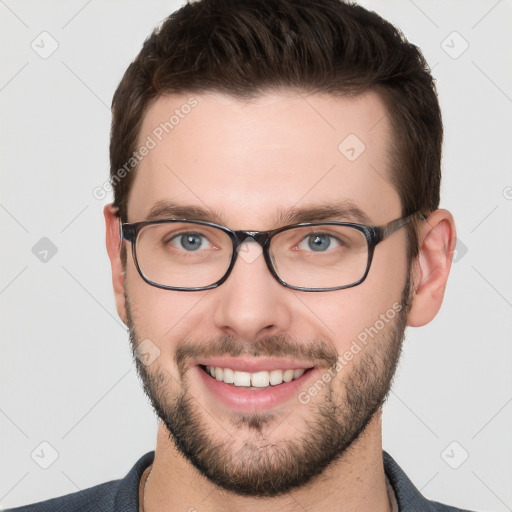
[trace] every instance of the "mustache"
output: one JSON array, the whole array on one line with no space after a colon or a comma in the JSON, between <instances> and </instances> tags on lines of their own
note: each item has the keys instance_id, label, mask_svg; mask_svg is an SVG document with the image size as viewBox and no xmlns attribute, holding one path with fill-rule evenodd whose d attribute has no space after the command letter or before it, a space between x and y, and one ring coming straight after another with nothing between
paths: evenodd
<instances>
[{"instance_id":1,"label":"mustache","mask_svg":"<svg viewBox=\"0 0 512 512\"><path fill-rule=\"evenodd\" d=\"M322 339L316 339L305 342L300 342L285 333L266 337L251 341L243 341L231 336L224 336L198 342L186 337L179 344L174 355L174 360L181 373L186 371L188 361L192 359L222 356L238 357L242 356L253 357L284 357L292 359L305 359L320 367L331 367L337 363L338 354L334 347Z\"/></svg>"}]
</instances>

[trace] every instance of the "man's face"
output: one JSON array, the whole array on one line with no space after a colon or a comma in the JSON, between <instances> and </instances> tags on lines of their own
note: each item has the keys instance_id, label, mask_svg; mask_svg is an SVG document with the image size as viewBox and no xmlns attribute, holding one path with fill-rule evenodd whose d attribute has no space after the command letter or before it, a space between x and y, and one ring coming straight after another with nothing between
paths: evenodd
<instances>
[{"instance_id":1,"label":"man's face","mask_svg":"<svg viewBox=\"0 0 512 512\"><path fill-rule=\"evenodd\" d=\"M300 292L282 286L272 277L254 243L244 245L234 268L227 281L215 289L193 292L164 290L146 284L138 274L128 245L125 283L126 311L134 351L144 339L161 352L149 366L135 360L147 394L179 451L211 482L241 495L274 496L305 484L338 459L374 418L389 388L400 350L406 319L409 288L405 230L401 229L377 246L369 274L360 286L330 292ZM391 132L383 103L373 92L352 99L316 95L268 94L248 103L223 95L210 93L159 98L146 114L139 140L142 145L149 135L157 143L139 165L128 204L128 222L147 220L154 205L168 204L168 212L160 211L159 218L169 218L173 207L206 210L210 220L236 230L262 231L282 227L285 213L350 202L365 212L371 224L380 225L401 217L400 197L390 183L389 152ZM259 361L268 369L309 369L295 381L254 389L220 382L204 372L204 364L234 369ZM159 141L154 131L192 96L199 103L178 121ZM355 217L320 219L358 222Z\"/></svg>"}]
</instances>

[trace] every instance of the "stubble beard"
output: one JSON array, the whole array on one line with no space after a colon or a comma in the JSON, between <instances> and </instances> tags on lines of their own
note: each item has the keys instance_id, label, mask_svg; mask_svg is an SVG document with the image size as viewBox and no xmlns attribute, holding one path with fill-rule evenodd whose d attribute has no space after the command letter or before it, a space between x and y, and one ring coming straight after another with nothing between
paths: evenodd
<instances>
[{"instance_id":1,"label":"stubble beard","mask_svg":"<svg viewBox=\"0 0 512 512\"><path fill-rule=\"evenodd\" d=\"M179 344L174 357L181 377L179 382L155 363L145 366L136 355L136 348L143 339L136 334L128 293L126 297L128 326L135 364L144 389L158 417L165 426L175 447L197 470L216 486L241 496L262 497L275 497L305 485L323 473L326 468L341 458L362 434L374 416L380 409L389 392L401 352L410 304L410 271L402 293L400 310L392 321L353 358L347 373L345 367L320 394L305 405L299 402L288 416L282 417L275 412L225 415L230 422L229 431L218 435L219 426L204 409L210 404L201 405L189 390L186 360L199 349L199 343L182 339L183 347ZM317 340L311 345L317 350L310 351L303 345L297 345L290 352L291 340L276 335L251 344L250 355L270 356L275 355L297 357L297 350L302 350L302 355L323 355L332 362L332 355L325 341ZM248 354L235 338L224 337L200 346L208 346L211 353L202 355L232 355ZM293 424L297 437L272 442L269 435L284 421ZM335 383L343 388L341 393L333 387Z\"/></svg>"}]
</instances>

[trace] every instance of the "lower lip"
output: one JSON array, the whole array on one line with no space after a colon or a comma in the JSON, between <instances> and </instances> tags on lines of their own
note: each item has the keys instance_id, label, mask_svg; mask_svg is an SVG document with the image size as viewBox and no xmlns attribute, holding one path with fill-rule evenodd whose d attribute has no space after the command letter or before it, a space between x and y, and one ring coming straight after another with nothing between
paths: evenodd
<instances>
[{"instance_id":1,"label":"lower lip","mask_svg":"<svg viewBox=\"0 0 512 512\"><path fill-rule=\"evenodd\" d=\"M292 398L296 398L301 390L312 378L313 380L318 372L316 368L309 369L299 378L286 383L257 389L251 389L243 387L237 387L231 384L227 384L212 377L204 371L198 366L193 367L201 380L212 395L226 406L231 409L241 412L255 412L270 409L284 403Z\"/></svg>"}]
</instances>

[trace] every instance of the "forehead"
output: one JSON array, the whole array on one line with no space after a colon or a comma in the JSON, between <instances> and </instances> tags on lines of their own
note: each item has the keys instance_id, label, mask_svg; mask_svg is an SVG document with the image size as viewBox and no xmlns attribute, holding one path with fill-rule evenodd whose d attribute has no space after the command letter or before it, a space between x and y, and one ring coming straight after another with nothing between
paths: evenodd
<instances>
[{"instance_id":1,"label":"forehead","mask_svg":"<svg viewBox=\"0 0 512 512\"><path fill-rule=\"evenodd\" d=\"M149 109L143 121L137 148L148 147L138 166L128 202L128 217L130 221L145 220L155 204L169 202L173 204L198 207L211 212L216 221L221 221L234 229L271 229L287 210L352 202L377 223L400 215L400 200L391 182L390 154L391 134L385 105L377 94L372 92L353 97L284 92L263 94L249 102L219 93L188 94L160 97Z\"/></svg>"}]
</instances>

